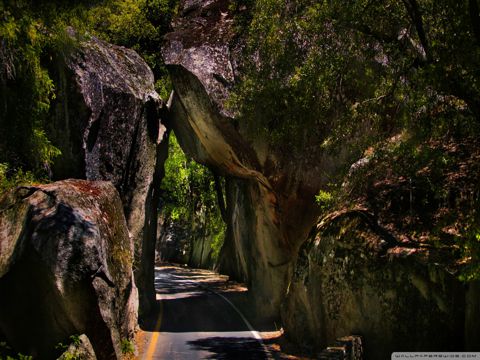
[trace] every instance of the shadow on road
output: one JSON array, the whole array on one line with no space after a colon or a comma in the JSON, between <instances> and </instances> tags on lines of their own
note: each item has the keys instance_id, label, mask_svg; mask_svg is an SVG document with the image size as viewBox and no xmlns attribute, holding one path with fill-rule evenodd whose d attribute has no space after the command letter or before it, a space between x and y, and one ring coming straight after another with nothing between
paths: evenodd
<instances>
[{"instance_id":1,"label":"shadow on road","mask_svg":"<svg viewBox=\"0 0 480 360\"><path fill-rule=\"evenodd\" d=\"M279 345L282 335L272 319L266 319L259 315L253 313L247 289L243 285L228 281L228 277L216 274L209 270L193 269L174 265L157 267L155 273L155 284L157 295L157 302L152 312L142 320L140 326L146 335L142 359L263 359L298 359L298 357L283 354ZM259 333L265 339L259 342ZM252 332L252 328L259 332ZM248 325L244 318L248 319Z\"/></svg>"},{"instance_id":2,"label":"shadow on road","mask_svg":"<svg viewBox=\"0 0 480 360\"><path fill-rule=\"evenodd\" d=\"M205 350L213 354L207 357L207 359L217 359L221 360L234 359L267 359L263 347L256 339L248 338L224 337L209 337L203 339L187 342L196 349L201 350Z\"/></svg>"},{"instance_id":3,"label":"shadow on road","mask_svg":"<svg viewBox=\"0 0 480 360\"><path fill-rule=\"evenodd\" d=\"M159 298L153 311L141 324L141 328L146 331L175 332L214 332L249 331L248 327L240 317L226 301L213 292L220 293L234 303L243 304L248 302L248 295L246 287L227 281L227 277L215 274L210 271L204 270L174 267L162 267L156 269L155 285L157 290L157 298Z\"/></svg>"}]
</instances>

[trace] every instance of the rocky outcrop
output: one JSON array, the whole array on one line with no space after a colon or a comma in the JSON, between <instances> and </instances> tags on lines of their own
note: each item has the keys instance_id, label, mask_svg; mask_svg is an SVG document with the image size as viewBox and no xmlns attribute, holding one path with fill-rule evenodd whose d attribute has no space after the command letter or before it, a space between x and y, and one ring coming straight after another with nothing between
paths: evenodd
<instances>
[{"instance_id":1,"label":"rocky outcrop","mask_svg":"<svg viewBox=\"0 0 480 360\"><path fill-rule=\"evenodd\" d=\"M98 359L115 359L121 357L121 341L132 337L137 321L138 298L132 272L133 258L133 243L129 236L119 195L111 183L76 180L67 180L46 185L21 187L6 193L0 200L0 332L16 351L42 359L55 358L55 346L60 343L68 343L69 336L76 334L86 334L90 340Z\"/></svg>"},{"instance_id":2,"label":"rocky outcrop","mask_svg":"<svg viewBox=\"0 0 480 360\"><path fill-rule=\"evenodd\" d=\"M480 344L480 327L475 320L479 313L479 282L474 280L478 271L475 247L479 219L478 214L479 185L477 180L480 163L480 150L476 139L445 138L418 143L416 139L396 137L391 139L379 149L372 149L370 155L354 164L338 194L341 200L322 217L301 249L282 314L286 334L297 342L315 345L319 350L336 337L352 333L364 335L366 359L387 359L392 351L478 351ZM394 147L415 148L415 153L388 150ZM447 157L449 161L438 161Z\"/></svg>"},{"instance_id":3,"label":"rocky outcrop","mask_svg":"<svg viewBox=\"0 0 480 360\"><path fill-rule=\"evenodd\" d=\"M448 249L398 243L375 223L370 214L360 210L334 214L325 219L302 247L282 313L287 335L298 343L312 345L319 349L334 341L336 337L352 333L361 334L364 339L365 359L386 359L395 351L463 351L466 343L465 334L472 333L472 328L465 327L471 317L465 313L466 287L453 275L454 262Z\"/></svg>"},{"instance_id":4,"label":"rocky outcrop","mask_svg":"<svg viewBox=\"0 0 480 360\"><path fill-rule=\"evenodd\" d=\"M340 154L321 155L315 154L299 157L283 153L252 134L245 124L239 123L224 105L235 79L241 49L233 37L233 21L228 0L204 1L185 1L181 3L180 17L173 23L174 31L167 35L163 53L172 78L175 91L171 112L172 127L183 149L199 162L214 168L219 173L231 177L227 196L229 208L228 235L222 256L224 260L221 270L247 281L262 312L274 315L278 310L298 247L315 221L318 211L313 198L320 185L327 182L328 171L335 171L333 164L342 163ZM320 177L318 169L323 166L324 172Z\"/></svg>"},{"instance_id":5,"label":"rocky outcrop","mask_svg":"<svg viewBox=\"0 0 480 360\"><path fill-rule=\"evenodd\" d=\"M129 229L136 245L136 281L140 289L142 309L147 310L154 299L153 278L153 253L156 231L156 209L158 201L158 190L167 143L164 139L165 129L160 120L163 104L154 90L154 80L153 73L141 57L133 50L109 44L92 36L87 40L81 40L77 47L66 57L57 54L56 64L51 70L59 93L52 109L52 121L48 136L63 154L53 164L52 170L54 179L77 178L92 180L110 180L120 193Z\"/></svg>"}]
</instances>

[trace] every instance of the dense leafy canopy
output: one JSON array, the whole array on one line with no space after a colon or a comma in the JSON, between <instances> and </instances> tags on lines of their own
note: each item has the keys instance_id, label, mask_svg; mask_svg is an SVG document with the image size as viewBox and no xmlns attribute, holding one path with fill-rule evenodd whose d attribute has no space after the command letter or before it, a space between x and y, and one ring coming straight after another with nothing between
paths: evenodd
<instances>
[{"instance_id":1,"label":"dense leafy canopy","mask_svg":"<svg viewBox=\"0 0 480 360\"><path fill-rule=\"evenodd\" d=\"M47 118L50 102L54 95L54 85L47 72L41 63L42 50L57 39L45 32L41 22L33 17L31 13L27 11L23 12L21 6L12 8L2 3L0 7L0 12L3 20L0 24L0 124L2 131L0 135L0 163L10 162L17 167L25 167L30 170L40 170L45 166L49 165L58 152L49 142L43 130Z\"/></svg>"},{"instance_id":2,"label":"dense leafy canopy","mask_svg":"<svg viewBox=\"0 0 480 360\"><path fill-rule=\"evenodd\" d=\"M172 18L177 13L178 0L107 0L88 9L86 13L86 22L91 32L110 42L132 48L141 55L153 70L156 81L156 88L162 98L167 99L171 90L171 84L160 53L162 38L165 33L169 31Z\"/></svg>"},{"instance_id":3,"label":"dense leafy canopy","mask_svg":"<svg viewBox=\"0 0 480 360\"><path fill-rule=\"evenodd\" d=\"M460 122L467 123L467 127L477 127L480 116L479 105L480 38L477 30L479 21L477 1L426 0L380 1L362 0L340 1L303 1L257 0L252 7L250 24L240 26L240 31L248 31L247 47L251 57L245 63L246 71L231 102L245 120L253 126L262 128L274 143L298 143L300 138L310 136L320 143L333 144L352 133L382 130L388 132L405 126L421 128L427 131L453 129Z\"/></svg>"}]
</instances>

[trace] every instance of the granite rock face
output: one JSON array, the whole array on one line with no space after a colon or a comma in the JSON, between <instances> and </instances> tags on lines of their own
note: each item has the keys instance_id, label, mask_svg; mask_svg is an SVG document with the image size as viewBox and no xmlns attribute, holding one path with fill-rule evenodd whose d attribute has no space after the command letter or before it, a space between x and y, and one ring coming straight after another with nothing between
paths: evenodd
<instances>
[{"instance_id":1,"label":"granite rock face","mask_svg":"<svg viewBox=\"0 0 480 360\"><path fill-rule=\"evenodd\" d=\"M218 173L230 178L227 194L229 208L228 235L223 251L220 270L243 280L247 281L262 313L276 314L287 285L298 248L315 222L319 210L313 199L320 187L327 183L330 175L344 164L343 154L308 153L301 156L280 151L253 134L246 124L236 120L225 104L241 68L242 41L234 37L234 20L229 8L229 0L203 1L182 1L180 8L180 14L173 24L173 32L166 34L163 55L172 77L175 93L171 109L172 127L183 149L197 161L215 169Z\"/></svg>"},{"instance_id":2,"label":"granite rock face","mask_svg":"<svg viewBox=\"0 0 480 360\"><path fill-rule=\"evenodd\" d=\"M66 180L47 185L20 187L5 194L0 200L0 319L0 332L15 350L42 359L53 359L57 343L68 343L69 335L86 334L90 340L98 359L121 359L121 340L131 338L137 323L138 293L133 278L133 243L129 235L119 195L111 183L79 180Z\"/></svg>"},{"instance_id":3,"label":"granite rock face","mask_svg":"<svg viewBox=\"0 0 480 360\"><path fill-rule=\"evenodd\" d=\"M173 21L173 31L166 35L162 51L171 75L175 91L171 110L172 128L186 153L227 178L227 235L220 259L220 271L246 281L261 315L277 315L284 297L288 294L281 312L286 333L298 343L315 346L320 350L340 337L352 334L364 335L366 359L386 359L394 350L474 349L480 332L471 319L478 314L478 283L464 285L447 270L440 250L401 246L375 224L380 219L357 214L331 215L325 227L315 229L321 210L315 203L315 195L350 167L349 177L360 177L369 159L353 158L353 145L365 136L375 135L386 140L393 134L369 132L367 123L358 124L359 132L342 137L342 145L332 151L306 141L301 154L283 151L277 146L270 145L243 122L238 120L224 104L237 80L241 78L244 41L241 34L235 34L234 19L227 0L193 1L181 1L179 16ZM351 209L357 202L353 197L344 209ZM394 215L405 220L409 217L404 212ZM389 212L386 201L382 207ZM348 176L342 190L348 186ZM404 344L400 349L395 344Z\"/></svg>"},{"instance_id":4,"label":"granite rock face","mask_svg":"<svg viewBox=\"0 0 480 360\"><path fill-rule=\"evenodd\" d=\"M136 271L135 276L141 297L141 309L147 311L154 298L153 281L153 261L148 255L154 247L156 232L156 219L157 189L161 179L157 177L164 164L158 157L168 146L164 138L166 130L160 120L163 104L154 89L154 79L152 71L141 57L134 50L112 45L93 37L85 41L80 41L79 47L67 56L59 56L51 70L59 92L53 110L51 126L48 137L63 152L52 167L54 179L76 178L111 181L120 193L130 233L134 240L136 249Z\"/></svg>"}]
</instances>

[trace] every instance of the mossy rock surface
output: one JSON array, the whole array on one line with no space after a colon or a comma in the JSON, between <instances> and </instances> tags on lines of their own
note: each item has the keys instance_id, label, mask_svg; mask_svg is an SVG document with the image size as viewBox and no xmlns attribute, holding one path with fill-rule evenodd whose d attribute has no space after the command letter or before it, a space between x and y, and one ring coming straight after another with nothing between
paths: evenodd
<instances>
[{"instance_id":1,"label":"mossy rock surface","mask_svg":"<svg viewBox=\"0 0 480 360\"><path fill-rule=\"evenodd\" d=\"M306 242L301 249L283 312L287 335L301 343L312 344L319 350L334 342L336 338L350 334L361 334L365 341L365 354L367 359L386 359L393 351L459 351L465 349L465 306L466 286L446 270L450 264L437 262L439 258L447 259L440 249L397 243L374 221L371 215L362 211L345 211L326 218Z\"/></svg>"}]
</instances>

